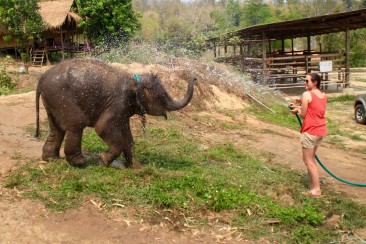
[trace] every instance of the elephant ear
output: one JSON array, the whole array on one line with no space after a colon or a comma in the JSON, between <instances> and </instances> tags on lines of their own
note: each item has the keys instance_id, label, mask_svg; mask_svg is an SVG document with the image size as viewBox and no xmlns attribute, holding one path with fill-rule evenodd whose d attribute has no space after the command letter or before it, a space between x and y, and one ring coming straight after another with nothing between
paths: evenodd
<instances>
[{"instance_id":1,"label":"elephant ear","mask_svg":"<svg viewBox=\"0 0 366 244\"><path fill-rule=\"evenodd\" d=\"M145 107L148 101L147 100L147 96L145 90L144 83L143 83L138 75L134 75L136 80L136 98L137 104L140 108L140 115L142 115L146 113Z\"/></svg>"},{"instance_id":2,"label":"elephant ear","mask_svg":"<svg viewBox=\"0 0 366 244\"><path fill-rule=\"evenodd\" d=\"M150 101L150 103L154 101L154 95L160 94L162 93L159 89L158 90L159 86L155 86L156 83L159 83L158 77L156 75L152 74L144 74L143 76L142 74L142 79L136 77L137 87L136 91L137 97L142 106L147 106ZM152 90L155 89L154 91Z\"/></svg>"}]
</instances>

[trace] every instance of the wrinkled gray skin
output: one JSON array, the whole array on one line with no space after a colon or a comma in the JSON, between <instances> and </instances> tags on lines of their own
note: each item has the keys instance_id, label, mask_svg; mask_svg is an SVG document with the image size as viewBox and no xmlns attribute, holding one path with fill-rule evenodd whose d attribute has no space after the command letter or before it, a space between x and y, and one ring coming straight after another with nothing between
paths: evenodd
<instances>
[{"instance_id":1,"label":"wrinkled gray skin","mask_svg":"<svg viewBox=\"0 0 366 244\"><path fill-rule=\"evenodd\" d=\"M81 141L84 127L94 127L96 132L109 147L108 151L101 153L100 158L103 164L108 166L123 152L126 161L125 168L134 166L132 153L133 139L130 128L130 117L143 111L150 115L167 117L166 111L172 111L181 109L189 103L193 95L194 77L189 83L187 93L181 101L174 101L165 90L156 76L149 74L140 76L142 81L138 83L133 76L116 69L100 61L89 59L77 59L63 62L53 67L43 74L38 83L36 94L36 106L37 120L36 136L39 136L39 99L41 95L48 118L50 130L49 135L43 147L42 159L46 161L59 158L61 145L65 137L64 153L68 162L73 165L78 166L85 164L85 159L81 151Z\"/></svg>"}]
</instances>

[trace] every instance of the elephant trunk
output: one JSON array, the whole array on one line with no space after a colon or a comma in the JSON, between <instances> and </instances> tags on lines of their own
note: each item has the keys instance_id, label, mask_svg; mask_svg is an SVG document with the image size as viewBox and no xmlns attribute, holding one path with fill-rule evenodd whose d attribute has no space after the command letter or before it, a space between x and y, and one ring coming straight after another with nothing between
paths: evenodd
<instances>
[{"instance_id":1,"label":"elephant trunk","mask_svg":"<svg viewBox=\"0 0 366 244\"><path fill-rule=\"evenodd\" d=\"M192 78L189 83L187 92L185 96L182 100L179 101L175 101L169 97L167 100L167 108L166 106L167 111L173 111L181 109L185 107L191 101L193 94L194 86L194 82L196 79L197 78Z\"/></svg>"}]
</instances>

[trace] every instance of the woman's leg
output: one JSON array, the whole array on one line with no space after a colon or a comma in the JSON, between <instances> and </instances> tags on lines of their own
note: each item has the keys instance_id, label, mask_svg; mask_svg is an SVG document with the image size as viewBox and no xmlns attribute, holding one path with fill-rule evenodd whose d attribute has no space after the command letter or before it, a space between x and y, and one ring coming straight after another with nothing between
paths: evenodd
<instances>
[{"instance_id":1,"label":"woman's leg","mask_svg":"<svg viewBox=\"0 0 366 244\"><path fill-rule=\"evenodd\" d=\"M317 148L318 147L310 148L304 148L303 146L302 150L303 154L303 160L307 167L308 173L309 178L310 190L313 195L321 195L320 183L319 176L316 159L315 160L315 155Z\"/></svg>"}]
</instances>

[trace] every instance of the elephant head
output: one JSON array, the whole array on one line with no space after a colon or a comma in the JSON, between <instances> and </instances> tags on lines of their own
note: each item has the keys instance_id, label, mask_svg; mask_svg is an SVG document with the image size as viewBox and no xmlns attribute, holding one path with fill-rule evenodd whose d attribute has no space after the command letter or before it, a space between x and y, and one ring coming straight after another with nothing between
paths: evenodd
<instances>
[{"instance_id":1,"label":"elephant head","mask_svg":"<svg viewBox=\"0 0 366 244\"><path fill-rule=\"evenodd\" d=\"M166 111L173 111L178 110L183 108L191 101L193 94L193 90L195 78L192 78L189 83L187 91L185 96L181 101L176 101L170 96L162 85L160 80L157 76L152 74L142 75L140 81L137 77L137 87L136 94L138 103L145 112L150 115L167 117Z\"/></svg>"}]
</instances>

